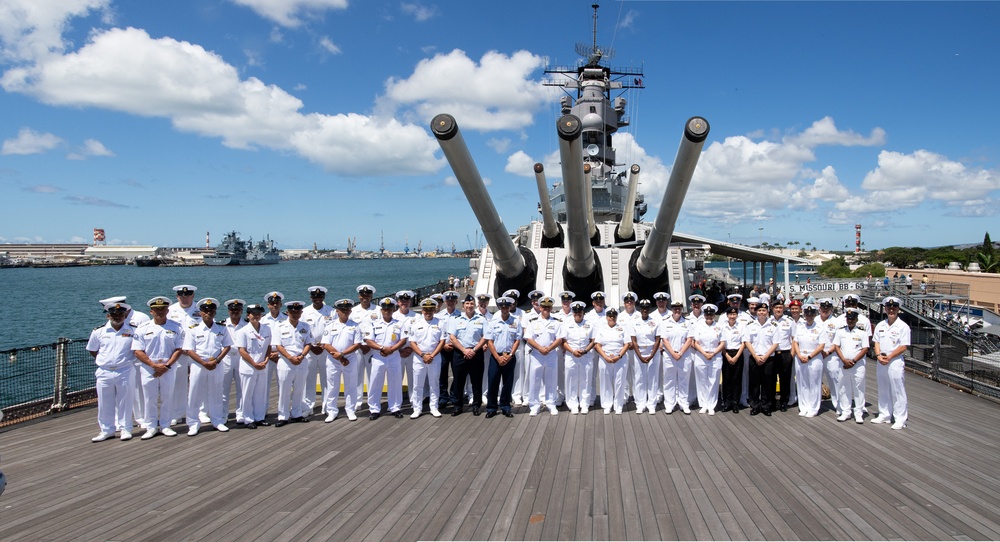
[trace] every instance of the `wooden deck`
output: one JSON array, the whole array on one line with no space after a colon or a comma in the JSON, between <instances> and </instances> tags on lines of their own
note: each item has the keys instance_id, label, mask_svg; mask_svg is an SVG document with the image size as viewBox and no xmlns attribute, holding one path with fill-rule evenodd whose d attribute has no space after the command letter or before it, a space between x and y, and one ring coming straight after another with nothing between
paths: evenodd
<instances>
[{"instance_id":1,"label":"wooden deck","mask_svg":"<svg viewBox=\"0 0 1000 542\"><path fill-rule=\"evenodd\" d=\"M808 420L791 411L771 417L727 414L613 415L591 414L528 417L522 407L515 418L458 417L366 420L302 424L168 438L90 443L97 430L95 409L81 409L0 432L0 464L10 483L0 499L0 538L7 540L233 540L646 539L1000 539L1000 405L909 374L907 384L910 400L910 427L894 432L886 425L836 423L830 411ZM869 402L875 399L874 369L869 375Z\"/></svg>"}]
</instances>

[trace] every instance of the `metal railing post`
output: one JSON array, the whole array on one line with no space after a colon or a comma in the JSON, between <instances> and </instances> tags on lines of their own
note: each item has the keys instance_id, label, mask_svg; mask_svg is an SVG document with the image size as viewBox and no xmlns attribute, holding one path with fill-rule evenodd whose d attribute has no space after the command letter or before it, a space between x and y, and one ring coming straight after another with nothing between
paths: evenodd
<instances>
[{"instance_id":1,"label":"metal railing post","mask_svg":"<svg viewBox=\"0 0 1000 542\"><path fill-rule=\"evenodd\" d=\"M66 406L67 376L67 352L70 339L61 336L56 343L56 352L54 378L53 403L50 412L56 412L64 410Z\"/></svg>"},{"instance_id":2,"label":"metal railing post","mask_svg":"<svg viewBox=\"0 0 1000 542\"><path fill-rule=\"evenodd\" d=\"M935 328L934 331L933 353L931 365L931 376L934 381L939 381L939 376L941 353L942 332L940 328Z\"/></svg>"}]
</instances>

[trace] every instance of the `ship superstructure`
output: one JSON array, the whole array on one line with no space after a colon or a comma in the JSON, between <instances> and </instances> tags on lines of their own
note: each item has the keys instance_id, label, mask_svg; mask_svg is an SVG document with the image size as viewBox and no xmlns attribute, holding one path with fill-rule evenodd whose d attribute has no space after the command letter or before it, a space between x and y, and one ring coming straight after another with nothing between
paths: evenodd
<instances>
[{"instance_id":1,"label":"ship superstructure","mask_svg":"<svg viewBox=\"0 0 1000 542\"><path fill-rule=\"evenodd\" d=\"M231 231L226 234L221 242L212 254L204 255L203 258L206 265L218 266L235 265L253 265L276 264L281 261L280 253L271 239L268 237L254 244L252 237L244 241L236 231Z\"/></svg>"}]
</instances>

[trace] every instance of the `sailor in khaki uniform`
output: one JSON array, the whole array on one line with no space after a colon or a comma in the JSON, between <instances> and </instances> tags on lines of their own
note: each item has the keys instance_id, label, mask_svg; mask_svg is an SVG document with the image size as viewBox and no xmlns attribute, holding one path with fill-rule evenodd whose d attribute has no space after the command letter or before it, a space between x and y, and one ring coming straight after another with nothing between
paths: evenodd
<instances>
[{"instance_id":1,"label":"sailor in khaki uniform","mask_svg":"<svg viewBox=\"0 0 1000 542\"><path fill-rule=\"evenodd\" d=\"M122 301L103 305L108 316L107 324L93 329L86 347L94 358L97 369L95 375L98 400L98 422L101 432L91 441L98 442L114 437L115 432L119 430L121 440L130 440L132 436L132 397L135 385L134 373L135 369L135 357L131 347L136 328L126 321L126 316L131 310L131 306Z\"/></svg>"},{"instance_id":2,"label":"sailor in khaki uniform","mask_svg":"<svg viewBox=\"0 0 1000 542\"><path fill-rule=\"evenodd\" d=\"M222 405L222 386L224 378L224 370L221 365L232 346L232 339L226 326L214 321L220 302L214 298L202 298L197 304L202 319L198 324L191 326L185 331L184 352L191 359L189 389L186 414L189 437L197 434L201 426L200 415L203 406L212 426L222 433L229 430L225 424L229 408Z\"/></svg>"},{"instance_id":3,"label":"sailor in khaki uniform","mask_svg":"<svg viewBox=\"0 0 1000 542\"><path fill-rule=\"evenodd\" d=\"M344 399L344 406L349 422L358 420L355 412L358 399L356 383L357 379L356 375L359 371L363 373L361 348L362 340L361 326L350 318L353 305L349 299L340 299L334 305L336 316L325 328L321 344L329 355L326 370L327 388L328 390L326 408L327 415L324 422L329 423L335 420L339 412L338 403L339 390L343 381Z\"/></svg>"},{"instance_id":4,"label":"sailor in khaki uniform","mask_svg":"<svg viewBox=\"0 0 1000 542\"><path fill-rule=\"evenodd\" d=\"M285 303L288 314L288 319L277 324L276 333L272 338L272 343L280 356L277 369L278 379L278 420L274 425L279 428L290 422L309 422L308 418L312 413L311 405L306 398L308 392L315 394L315 385L307 379L310 372L306 360L312 346L313 334L312 326L300 319L305 305L302 301L290 301ZM324 364L323 378L326 376Z\"/></svg>"},{"instance_id":5,"label":"sailor in khaki uniform","mask_svg":"<svg viewBox=\"0 0 1000 542\"><path fill-rule=\"evenodd\" d=\"M176 432L170 427L171 421L174 379L170 371L181 355L184 338L184 331L176 321L167 319L170 302L168 298L158 295L147 302L154 318L142 327L133 337L132 348L134 355L144 364L139 368L142 372L142 382L145 404L144 420L147 424L147 432L140 438L146 440L156 435L158 430L166 436L176 436Z\"/></svg>"}]
</instances>

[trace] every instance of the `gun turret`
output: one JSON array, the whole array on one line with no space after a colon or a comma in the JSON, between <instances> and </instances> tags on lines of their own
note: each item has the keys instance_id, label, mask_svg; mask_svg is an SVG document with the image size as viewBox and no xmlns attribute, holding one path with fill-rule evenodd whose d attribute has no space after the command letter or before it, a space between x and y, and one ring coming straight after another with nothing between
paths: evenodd
<instances>
[{"instance_id":1,"label":"gun turret","mask_svg":"<svg viewBox=\"0 0 1000 542\"><path fill-rule=\"evenodd\" d=\"M641 297L650 296L657 291L666 291L668 282L666 267L666 256L678 215L710 128L707 120L700 117L692 117L687 122L666 189L655 221L646 238L645 244L634 252L630 262L629 288Z\"/></svg>"},{"instance_id":2,"label":"gun turret","mask_svg":"<svg viewBox=\"0 0 1000 542\"><path fill-rule=\"evenodd\" d=\"M590 190L590 186L585 184L580 119L573 115L565 115L557 121L557 131L560 139L559 144L567 211L567 238L566 247L568 251L563 272L564 286L570 291L587 293L603 289L603 277L598 260L592 247L587 214L588 209L586 192Z\"/></svg>"},{"instance_id":3,"label":"gun turret","mask_svg":"<svg viewBox=\"0 0 1000 542\"><path fill-rule=\"evenodd\" d=\"M635 241L635 234L633 222L635 206L639 179L640 165L634 164L630 167L629 185L629 189L623 210L622 218L615 232L615 243Z\"/></svg>"},{"instance_id":4,"label":"gun turret","mask_svg":"<svg viewBox=\"0 0 1000 542\"><path fill-rule=\"evenodd\" d=\"M497 270L494 295L498 297L506 290L512 288L519 290L523 296L534 288L537 265L530 251L515 246L495 208L454 118L447 114L439 114L432 119L431 130L437 139L447 159L475 214L491 250Z\"/></svg>"},{"instance_id":5,"label":"gun turret","mask_svg":"<svg viewBox=\"0 0 1000 542\"><path fill-rule=\"evenodd\" d=\"M541 244L541 248L561 248L563 245L563 231L561 226L555 219L553 213L546 182L544 171L544 166L540 163L535 163L534 169L540 201L539 207L543 220L543 226Z\"/></svg>"}]
</instances>

